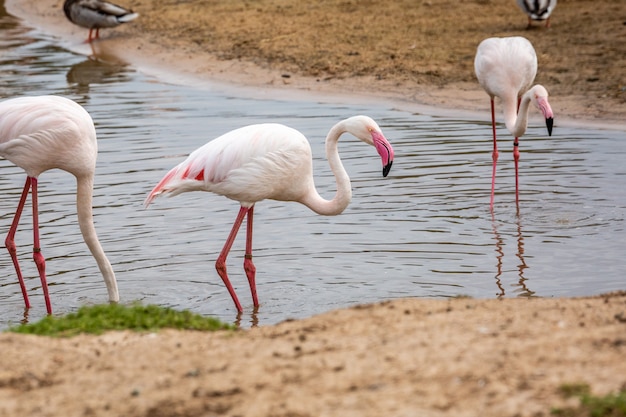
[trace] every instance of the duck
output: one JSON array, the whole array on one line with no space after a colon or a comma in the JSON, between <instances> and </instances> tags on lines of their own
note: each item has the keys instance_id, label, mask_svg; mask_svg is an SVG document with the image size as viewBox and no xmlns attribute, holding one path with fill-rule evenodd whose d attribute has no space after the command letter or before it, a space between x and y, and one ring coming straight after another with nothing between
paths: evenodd
<instances>
[{"instance_id":1,"label":"duck","mask_svg":"<svg viewBox=\"0 0 626 417\"><path fill-rule=\"evenodd\" d=\"M527 29L531 28L531 24L533 20L538 21L546 21L546 28L550 28L550 16L557 4L557 0L516 0L518 5L528 16L528 24Z\"/></svg>"},{"instance_id":2,"label":"duck","mask_svg":"<svg viewBox=\"0 0 626 417\"><path fill-rule=\"evenodd\" d=\"M89 29L89 35L86 41L88 44L99 37L99 30L102 28L111 28L135 19L140 15L131 10L115 4L102 0L65 0L63 8L64 12L69 21L79 26Z\"/></svg>"}]
</instances>

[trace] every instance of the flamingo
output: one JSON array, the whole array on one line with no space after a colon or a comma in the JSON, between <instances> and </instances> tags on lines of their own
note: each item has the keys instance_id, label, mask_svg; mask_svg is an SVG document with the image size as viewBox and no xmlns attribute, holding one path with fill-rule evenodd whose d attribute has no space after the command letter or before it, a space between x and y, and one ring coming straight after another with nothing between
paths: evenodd
<instances>
[{"instance_id":1,"label":"flamingo","mask_svg":"<svg viewBox=\"0 0 626 417\"><path fill-rule=\"evenodd\" d=\"M38 204L38 176L45 171L56 168L66 171L74 175L77 181L77 214L80 230L85 242L95 259L104 278L110 302L119 302L118 288L114 272L98 240L92 217L92 202L93 184L97 152L97 143L95 127L90 116L85 109L73 101L60 96L37 96L10 99L0 102L0 156L10 161L24 170L27 176L24 188L9 231L5 241L6 247L12 259L27 309L30 305L22 273L18 262L16 246L14 239L28 193L32 188L33 230L33 256L41 280L48 315L52 312L45 270L45 259L41 252L39 233Z\"/></svg>"},{"instance_id":2,"label":"flamingo","mask_svg":"<svg viewBox=\"0 0 626 417\"><path fill-rule=\"evenodd\" d=\"M285 125L271 123L251 125L233 130L207 143L190 154L187 159L169 171L147 196L144 206L148 207L154 198L162 194L176 195L187 191L209 191L240 202L240 210L215 265L217 271L231 296L238 311L243 311L240 303L227 275L226 260L243 220L247 216L247 230L244 268L249 284L255 309L259 306L255 282L256 269L252 261L253 210L256 203L265 199L284 201L293 201L303 204L320 215L337 215L343 212L351 200L351 186L350 179L341 162L338 152L338 140L343 133L349 133L364 142L375 147L382 160L384 177L388 176L395 152L375 121L366 116L355 116L339 122L332 127L326 138L326 155L337 184L337 192L332 200L323 199L317 192L312 175L312 154L310 144L302 133Z\"/></svg>"},{"instance_id":3,"label":"flamingo","mask_svg":"<svg viewBox=\"0 0 626 417\"><path fill-rule=\"evenodd\" d=\"M98 38L100 28L111 28L135 19L140 15L131 10L103 0L65 0L63 9L66 16L71 22L79 26L89 29L89 34L86 42L89 43ZM92 35L95 29L95 36Z\"/></svg>"},{"instance_id":4,"label":"flamingo","mask_svg":"<svg viewBox=\"0 0 626 417\"><path fill-rule=\"evenodd\" d=\"M550 16L557 4L557 0L517 0L518 5L528 16L528 24L527 29L531 28L531 23L533 20L540 21L546 20L546 28L550 28Z\"/></svg>"},{"instance_id":5,"label":"flamingo","mask_svg":"<svg viewBox=\"0 0 626 417\"><path fill-rule=\"evenodd\" d=\"M493 163L490 207L493 211L494 199L496 167L498 156L496 134L494 97L499 97L502 102L506 128L515 137L513 154L515 165L516 187L516 202L519 203L518 169L519 153L519 144L518 139L525 133L528 121L529 106L531 102L545 117L549 137L552 133L553 121L553 113L548 100L548 93L545 87L538 84L530 88L534 80L537 70L537 59L535 51L531 43L523 37L506 37L504 38L489 38L482 41L478 46L474 64L476 75L480 84L490 97L493 139L493 151L492 155Z\"/></svg>"}]
</instances>

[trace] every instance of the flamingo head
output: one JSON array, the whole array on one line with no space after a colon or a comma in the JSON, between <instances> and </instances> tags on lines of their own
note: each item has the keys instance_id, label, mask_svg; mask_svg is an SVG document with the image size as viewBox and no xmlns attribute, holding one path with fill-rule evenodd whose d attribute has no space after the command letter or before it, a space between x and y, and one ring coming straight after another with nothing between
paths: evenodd
<instances>
[{"instance_id":1,"label":"flamingo head","mask_svg":"<svg viewBox=\"0 0 626 417\"><path fill-rule=\"evenodd\" d=\"M394 157L394 152L393 148L382 132L380 128L374 120L367 116L356 116L346 120L347 123L346 130L364 142L375 147L382 160L383 170L383 176L386 177L390 171Z\"/></svg>"},{"instance_id":2,"label":"flamingo head","mask_svg":"<svg viewBox=\"0 0 626 417\"><path fill-rule=\"evenodd\" d=\"M531 100L535 106L541 111L546 121L546 124L548 131L550 137L552 133L553 123L553 112L550 105L548 101L548 93L546 89L541 85L537 85L532 88Z\"/></svg>"}]
</instances>

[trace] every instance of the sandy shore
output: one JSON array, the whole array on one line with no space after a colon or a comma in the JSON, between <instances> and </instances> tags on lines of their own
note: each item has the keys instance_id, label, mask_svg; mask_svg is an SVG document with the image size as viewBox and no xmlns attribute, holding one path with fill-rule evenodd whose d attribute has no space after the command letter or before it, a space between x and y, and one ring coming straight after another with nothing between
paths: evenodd
<instances>
[{"instance_id":1,"label":"sandy shore","mask_svg":"<svg viewBox=\"0 0 626 417\"><path fill-rule=\"evenodd\" d=\"M232 333L211 333L164 331L154 334L114 332L99 336L80 336L69 339L53 339L2 333L0 339L0 416L282 416L286 417L325 416L549 416L553 406L577 405L559 395L562 385L588 383L594 394L604 394L626 388L626 292L617 294L575 299L433 300L407 299L334 311L307 319ZM280 69L243 59L226 60L200 53L196 43L173 37L167 41L139 25L122 27L103 33L103 39L91 47L83 43L87 32L68 23L60 11L60 1L39 0L20 2L11 0L8 11L58 38L62 46L87 55L94 53L102 59L124 61L169 81L224 89L255 86L255 94L275 97L310 94L327 101L357 100L384 101L398 107L433 114L465 114L486 118L487 97L473 81L450 81L444 86L416 85L404 79L379 79L373 76L319 78L290 70L288 79ZM623 129L623 104L584 106L583 93L552 98L558 122ZM152 1L143 1L136 6L149 24ZM191 8L194 2L163 3L164 5Z\"/></svg>"},{"instance_id":2,"label":"sandy shore","mask_svg":"<svg viewBox=\"0 0 626 417\"><path fill-rule=\"evenodd\" d=\"M168 37L168 31L145 31L140 22L152 16L141 16L136 22L103 31L102 39L90 45L84 43L87 31L70 23L61 12L62 0L33 0L25 2L9 0L6 5L9 12L21 18L27 23L57 37L61 45L77 53L94 56L103 60L127 62L139 70L173 83L202 86L208 88L230 90L245 89L245 94L263 97L300 97L304 95L326 102L367 102L388 103L390 107L427 114L458 116L485 119L488 115L488 97L472 76L468 80L454 75L451 81L436 85L413 82L399 77L381 78L377 76L365 74L354 77L322 77L285 69L242 58L224 60L213 52L207 52L187 35ZM566 90L567 94L551 97L551 103L555 113L555 124L626 130L626 104L623 100L606 97L594 98L583 91ZM142 3L148 10L141 13L152 15L165 12L151 9L162 5L152 0ZM531 112L531 117L538 121L538 115Z\"/></svg>"}]
</instances>

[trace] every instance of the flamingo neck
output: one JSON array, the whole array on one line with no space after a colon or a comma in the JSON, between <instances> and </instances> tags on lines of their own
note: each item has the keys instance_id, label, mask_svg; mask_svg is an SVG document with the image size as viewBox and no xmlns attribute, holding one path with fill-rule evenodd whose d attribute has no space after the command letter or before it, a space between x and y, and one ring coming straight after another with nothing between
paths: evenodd
<instances>
[{"instance_id":1,"label":"flamingo neck","mask_svg":"<svg viewBox=\"0 0 626 417\"><path fill-rule=\"evenodd\" d=\"M522 96L518 111L517 101L517 97L510 97L503 101L505 122L506 127L513 136L517 138L523 136L527 128L530 99L530 92L527 92Z\"/></svg>"},{"instance_id":2,"label":"flamingo neck","mask_svg":"<svg viewBox=\"0 0 626 417\"><path fill-rule=\"evenodd\" d=\"M341 161L338 151L338 141L340 136L346 131L342 121L333 127L328 134L326 140L326 154L331 170L335 177L337 190L335 195L332 200L327 200L321 197L313 185L312 190L305 198L302 202L313 211L321 215L337 215L343 212L350 202L352 194L350 179Z\"/></svg>"},{"instance_id":3,"label":"flamingo neck","mask_svg":"<svg viewBox=\"0 0 626 417\"><path fill-rule=\"evenodd\" d=\"M105 281L110 302L119 302L119 294L115 275L110 263L99 242L93 222L92 206L93 186L93 178L88 175L83 177L77 177L77 214L80 230L83 236L84 240L96 261Z\"/></svg>"}]
</instances>

